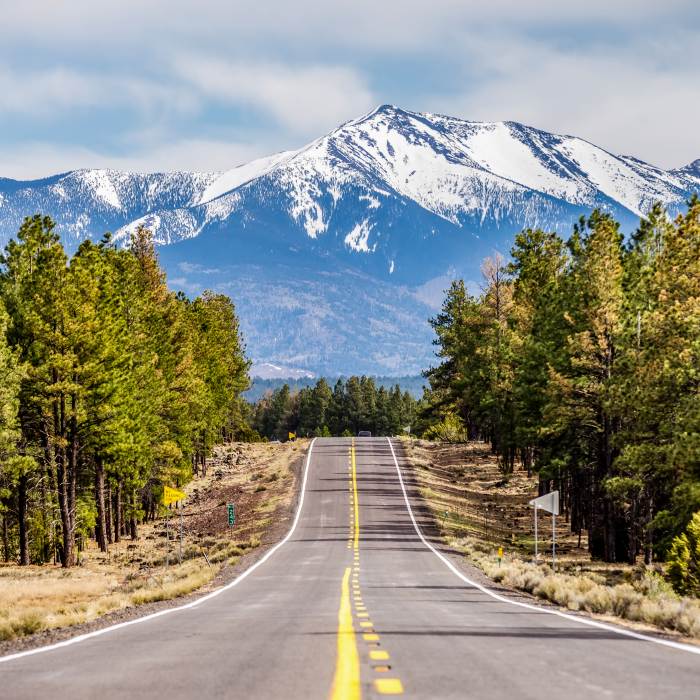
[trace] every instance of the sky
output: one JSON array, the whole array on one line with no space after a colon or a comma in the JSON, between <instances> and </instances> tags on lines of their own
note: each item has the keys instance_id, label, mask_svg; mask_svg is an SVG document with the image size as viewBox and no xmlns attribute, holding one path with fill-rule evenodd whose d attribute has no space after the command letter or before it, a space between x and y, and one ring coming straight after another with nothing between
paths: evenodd
<instances>
[{"instance_id":1,"label":"sky","mask_svg":"<svg viewBox=\"0 0 700 700\"><path fill-rule=\"evenodd\" d=\"M141 171L227 169L256 157L301 146L382 103L480 121L514 120L558 133L583 137L614 153L632 155L663 167L678 167L700 157L700 3L695 0L556 0L424 0L294 0L71 0L67 3L49 0L0 1L0 176L27 180L82 167L108 167Z\"/></svg>"}]
</instances>

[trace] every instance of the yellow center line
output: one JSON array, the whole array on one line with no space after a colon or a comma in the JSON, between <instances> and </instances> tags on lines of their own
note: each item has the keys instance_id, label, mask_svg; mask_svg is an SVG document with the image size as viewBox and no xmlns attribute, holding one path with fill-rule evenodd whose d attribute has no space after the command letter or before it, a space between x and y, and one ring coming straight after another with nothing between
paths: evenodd
<instances>
[{"instance_id":1,"label":"yellow center line","mask_svg":"<svg viewBox=\"0 0 700 700\"><path fill-rule=\"evenodd\" d=\"M370 650L369 655L371 660L382 660L382 661L390 659L389 653L385 650Z\"/></svg>"},{"instance_id":2,"label":"yellow center line","mask_svg":"<svg viewBox=\"0 0 700 700\"><path fill-rule=\"evenodd\" d=\"M403 694L403 687L401 681L396 678L383 678L374 680L374 686L376 691L381 694L392 695L398 695Z\"/></svg>"},{"instance_id":3,"label":"yellow center line","mask_svg":"<svg viewBox=\"0 0 700 700\"><path fill-rule=\"evenodd\" d=\"M361 696L360 671L359 657L356 643L351 610L349 587L350 568L346 567L341 586L341 597L338 618L337 649L337 660L332 690L330 696L330 700L360 700Z\"/></svg>"},{"instance_id":4,"label":"yellow center line","mask_svg":"<svg viewBox=\"0 0 700 700\"><path fill-rule=\"evenodd\" d=\"M352 487L353 496L352 500L354 516L354 539L353 548L356 553L359 549L359 508L357 488L356 459L354 440L354 438L351 445L351 465Z\"/></svg>"}]
</instances>

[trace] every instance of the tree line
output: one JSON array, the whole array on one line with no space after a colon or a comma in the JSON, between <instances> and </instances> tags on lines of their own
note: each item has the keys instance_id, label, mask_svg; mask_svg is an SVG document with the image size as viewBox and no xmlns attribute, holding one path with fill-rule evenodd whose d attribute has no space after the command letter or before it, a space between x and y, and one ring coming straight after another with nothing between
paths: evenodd
<instances>
[{"instance_id":1,"label":"tree line","mask_svg":"<svg viewBox=\"0 0 700 700\"><path fill-rule=\"evenodd\" d=\"M65 568L76 563L77 550L88 536L94 536L102 550L125 535L137 539L139 522L156 516L163 485L181 485L198 472L205 471L207 455L214 441L247 434L241 392L248 388L248 370L234 306L226 296L207 293L192 301L168 290L149 231L141 227L133 236L129 248L118 249L107 234L100 243L84 241L71 258L64 249L49 217L28 217L0 259L0 509L4 560L17 559L23 564L45 562L57 557Z\"/></svg>"},{"instance_id":2,"label":"tree line","mask_svg":"<svg viewBox=\"0 0 700 700\"><path fill-rule=\"evenodd\" d=\"M332 389L325 379L321 379L312 387L305 387L293 393L287 384L278 389L263 396L251 409L251 426L259 435L269 439L285 440L290 432L300 436L354 436L361 430L366 430L377 436L396 435L412 425L416 418L417 402L408 392L403 392L398 385L388 389L383 386L377 386L373 378L352 376L346 380L338 379Z\"/></svg>"},{"instance_id":3,"label":"tree line","mask_svg":"<svg viewBox=\"0 0 700 700\"><path fill-rule=\"evenodd\" d=\"M599 210L580 220L566 242L557 233L528 229L517 235L508 264L498 257L485 261L482 293L470 294L461 280L451 285L440 313L432 320L440 363L426 373L432 388L427 392L424 417L435 431L459 426L467 437L488 440L506 475L518 465L539 475L541 492L559 488L573 531L587 530L590 553L607 561L633 561L643 552L647 562L666 554L674 537L681 533L700 506L700 201L694 196L685 213L671 220L660 204L653 207L626 244L617 221Z\"/></svg>"}]
</instances>

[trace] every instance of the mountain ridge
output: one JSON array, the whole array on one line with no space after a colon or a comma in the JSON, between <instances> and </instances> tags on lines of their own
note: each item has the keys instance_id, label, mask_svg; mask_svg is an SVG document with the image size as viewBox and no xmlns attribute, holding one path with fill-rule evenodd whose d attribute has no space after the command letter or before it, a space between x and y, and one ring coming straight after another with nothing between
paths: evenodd
<instances>
[{"instance_id":1,"label":"mountain ridge","mask_svg":"<svg viewBox=\"0 0 700 700\"><path fill-rule=\"evenodd\" d=\"M475 122L439 114L414 112L391 105L382 105L295 150L283 151L220 172L133 173L106 169L80 169L28 182L0 178L0 245L15 234L24 216L39 212L52 216L69 251L86 238L98 239L109 230L118 244L128 244L129 234L140 224L152 229L172 285L193 294L206 287L232 291L241 309L253 314L275 294L305 300L290 316L270 311L264 324L258 317L245 328L254 360L322 373L365 372L381 374L419 371L431 362L430 329L426 321L432 307L416 291L453 275L476 281L481 260L495 250L507 254L514 233L525 227L542 227L566 234L574 222L597 206L611 213L628 233L654 201L662 201L673 215L700 186L700 159L668 171L631 156L619 156L576 136L555 134L514 121ZM333 327L322 337L327 345L307 353L294 323L319 331L319 322ZM341 330L350 320L368 350L353 349L351 367L341 366L337 345L354 348L349 330ZM342 303L345 294L364 299L373 313ZM404 319L406 343L389 321L392 317ZM330 298L344 311L344 321L327 302ZM412 354L409 363L402 367L401 354ZM237 285L234 274L248 281ZM334 291L323 288L330 278Z\"/></svg>"}]
</instances>

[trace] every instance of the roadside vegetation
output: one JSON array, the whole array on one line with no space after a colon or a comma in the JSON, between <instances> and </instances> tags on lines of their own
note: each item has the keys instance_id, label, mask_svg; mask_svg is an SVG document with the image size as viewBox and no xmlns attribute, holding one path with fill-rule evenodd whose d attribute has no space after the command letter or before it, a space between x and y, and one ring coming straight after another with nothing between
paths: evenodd
<instances>
[{"instance_id":1,"label":"roadside vegetation","mask_svg":"<svg viewBox=\"0 0 700 700\"><path fill-rule=\"evenodd\" d=\"M635 563L609 563L590 557L585 534L572 533L566 517L558 518L556 570L551 567L551 516L539 514L539 560L534 564L534 536L533 509L526 504L537 495L538 478L518 469L507 479L503 477L497 458L484 442L450 443L421 440L404 440L404 446L418 490L429 511L428 520L422 525L437 530L441 539L452 549L461 553L495 582L513 590L519 590L573 611L582 611L612 619L617 618L639 626L645 625L700 640L700 601L694 595L682 595L674 590L671 565ZM499 561L499 548L503 551Z\"/></svg>"},{"instance_id":2,"label":"roadside vegetation","mask_svg":"<svg viewBox=\"0 0 700 700\"><path fill-rule=\"evenodd\" d=\"M535 477L537 494L559 489L564 518L572 534L584 541L592 558L613 564L666 562L665 574L679 593L698 593L700 577L699 533L700 489L700 200L692 198L686 212L671 220L660 205L653 207L626 244L617 222L600 210L581 220L567 240L552 232L528 229L516 236L509 264L497 257L484 262L482 293L471 295L462 281L452 284L440 313L431 321L437 335L439 364L427 373L430 384L422 409L420 431L427 437L450 441L479 440L487 442L506 484L519 472Z\"/></svg>"},{"instance_id":3,"label":"roadside vegetation","mask_svg":"<svg viewBox=\"0 0 700 700\"><path fill-rule=\"evenodd\" d=\"M325 379L321 379L312 387L303 387L297 391L291 391L288 384L263 396L251 409L251 427L265 438L285 440L290 432L306 437L355 436L360 431L369 431L375 436L398 435L410 430L416 418L418 403L408 391L403 391L397 383L389 389L377 384L372 377L352 377L346 380L338 378L332 389Z\"/></svg>"},{"instance_id":4,"label":"roadside vegetation","mask_svg":"<svg viewBox=\"0 0 700 700\"><path fill-rule=\"evenodd\" d=\"M242 556L277 537L276 528L284 527L292 508L297 485L297 472L307 444L302 441L283 445L232 443L214 447L206 476L200 473L186 486L187 497L182 512L183 533L182 550L179 539L180 510L167 511L170 518L168 529L164 516L141 526L139 540L123 538L103 553L94 540L88 540L80 555L80 565L67 569L57 565L20 566L14 563L0 565L0 643L39 632L90 622L109 612L116 621L135 606L177 598L226 580L227 574ZM235 504L236 519L233 528L228 525L227 503Z\"/></svg>"},{"instance_id":5,"label":"roadside vegetation","mask_svg":"<svg viewBox=\"0 0 700 700\"><path fill-rule=\"evenodd\" d=\"M223 439L246 436L249 430L243 419L242 393L248 386L247 366L233 303L225 296L207 293L192 301L168 290L149 231L139 228L128 249L115 247L107 235L98 245L85 240L70 258L64 249L49 218L37 216L27 219L0 259L0 476L1 559L27 565L59 561L65 569L74 566L93 537L102 552L125 537L138 541L140 525L161 518L163 486L182 487L196 474L205 474L212 446Z\"/></svg>"}]
</instances>

